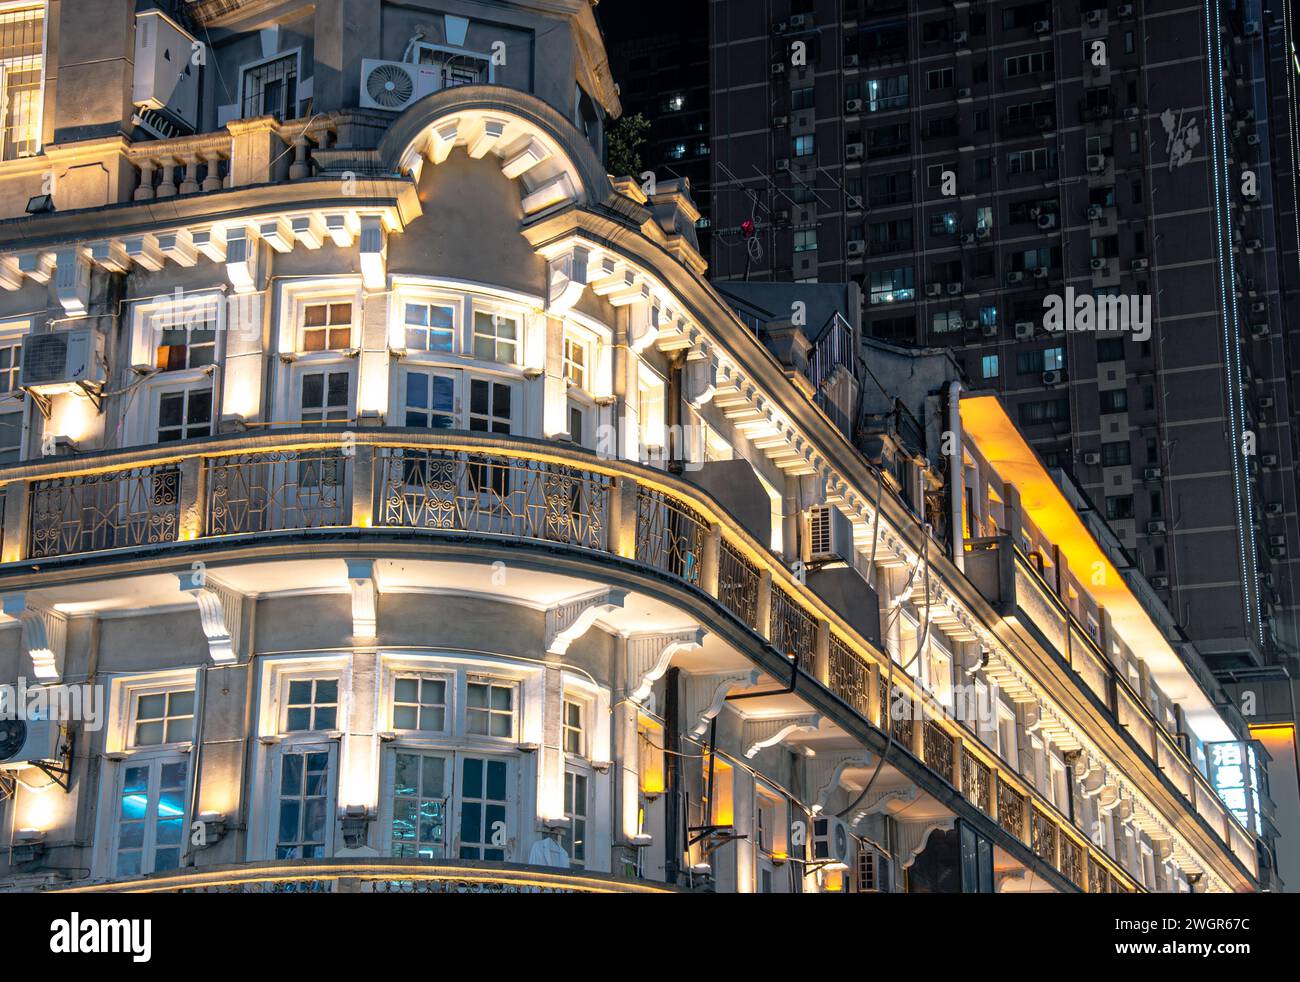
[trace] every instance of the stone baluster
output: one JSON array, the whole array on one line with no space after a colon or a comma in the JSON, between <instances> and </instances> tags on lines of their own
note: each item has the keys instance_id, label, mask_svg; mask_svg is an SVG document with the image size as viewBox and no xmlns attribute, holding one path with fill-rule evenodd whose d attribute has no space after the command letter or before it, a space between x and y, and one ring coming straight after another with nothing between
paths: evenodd
<instances>
[{"instance_id":1,"label":"stone baluster","mask_svg":"<svg viewBox=\"0 0 1300 982\"><path fill-rule=\"evenodd\" d=\"M178 192L183 195L196 193L199 191L198 170L201 159L198 154L190 154L185 157L184 164L184 177Z\"/></svg>"},{"instance_id":2,"label":"stone baluster","mask_svg":"<svg viewBox=\"0 0 1300 982\"><path fill-rule=\"evenodd\" d=\"M165 158L161 161L162 171L162 179L157 189L157 197L162 198L175 196L178 191L175 179L175 172L177 168L177 161L173 158Z\"/></svg>"},{"instance_id":3,"label":"stone baluster","mask_svg":"<svg viewBox=\"0 0 1300 982\"><path fill-rule=\"evenodd\" d=\"M139 184L134 194L134 200L150 200L156 198L153 182L155 166L154 160L145 158L138 163L140 178Z\"/></svg>"},{"instance_id":4,"label":"stone baluster","mask_svg":"<svg viewBox=\"0 0 1300 982\"><path fill-rule=\"evenodd\" d=\"M223 157L218 152L210 152L204 156L207 166L207 171L201 187L204 192L219 190L224 186L220 173Z\"/></svg>"},{"instance_id":5,"label":"stone baluster","mask_svg":"<svg viewBox=\"0 0 1300 982\"><path fill-rule=\"evenodd\" d=\"M293 139L294 161L289 170L289 177L291 181L304 179L311 175L311 164L309 158L310 143L307 133L303 131Z\"/></svg>"}]
</instances>

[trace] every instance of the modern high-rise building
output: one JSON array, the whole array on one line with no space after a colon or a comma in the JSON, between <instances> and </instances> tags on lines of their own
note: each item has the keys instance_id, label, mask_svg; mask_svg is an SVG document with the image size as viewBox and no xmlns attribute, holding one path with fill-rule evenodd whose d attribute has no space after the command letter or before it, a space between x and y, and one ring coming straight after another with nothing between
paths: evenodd
<instances>
[{"instance_id":1,"label":"modern high-rise building","mask_svg":"<svg viewBox=\"0 0 1300 982\"><path fill-rule=\"evenodd\" d=\"M856 281L863 289L865 335L906 344L950 348L972 381L998 392L1044 462L1067 471L1104 517L1186 633L1220 672L1298 663L1296 564L1300 557L1294 432L1300 328L1296 193L1296 71L1291 2L971 2L883 0L715 0L710 6L713 91L714 279ZM1046 315L1049 298L1110 313L1106 331L1072 307L1059 323ZM753 237L737 233L750 217L757 219Z\"/></svg>"},{"instance_id":2,"label":"modern high-rise building","mask_svg":"<svg viewBox=\"0 0 1300 982\"><path fill-rule=\"evenodd\" d=\"M1193 647L1171 636L1167 615L1074 490L1056 481L998 394L966 385L951 353L862 340L864 313L855 284L709 284L684 183L608 175L600 157L609 122L623 107L587 0L350 0L334 2L64 0L0 5L5 137L0 153L0 842L0 889L81 892L1242 892L1276 888L1265 759Z\"/></svg>"}]
</instances>

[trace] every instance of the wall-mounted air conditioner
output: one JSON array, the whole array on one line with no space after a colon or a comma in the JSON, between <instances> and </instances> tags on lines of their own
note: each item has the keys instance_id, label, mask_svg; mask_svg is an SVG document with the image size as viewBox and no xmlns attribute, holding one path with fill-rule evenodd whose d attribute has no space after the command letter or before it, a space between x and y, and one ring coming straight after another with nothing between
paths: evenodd
<instances>
[{"instance_id":1,"label":"wall-mounted air conditioner","mask_svg":"<svg viewBox=\"0 0 1300 982\"><path fill-rule=\"evenodd\" d=\"M970 233L962 233L960 237L960 243L963 245L973 245L976 241L974 232Z\"/></svg>"},{"instance_id":2,"label":"wall-mounted air conditioner","mask_svg":"<svg viewBox=\"0 0 1300 982\"><path fill-rule=\"evenodd\" d=\"M1168 577L1163 575L1153 575L1149 581L1153 588L1160 590L1168 589L1169 583Z\"/></svg>"},{"instance_id":3,"label":"wall-mounted air conditioner","mask_svg":"<svg viewBox=\"0 0 1300 982\"><path fill-rule=\"evenodd\" d=\"M133 106L162 114L172 125L192 134L197 129L200 85L200 67L193 62L196 39L159 10L151 10L136 14L136 32L134 57Z\"/></svg>"},{"instance_id":4,"label":"wall-mounted air conditioner","mask_svg":"<svg viewBox=\"0 0 1300 982\"><path fill-rule=\"evenodd\" d=\"M846 144L845 153L846 159L852 160L861 159L864 153L864 144L858 142Z\"/></svg>"},{"instance_id":5,"label":"wall-mounted air conditioner","mask_svg":"<svg viewBox=\"0 0 1300 982\"><path fill-rule=\"evenodd\" d=\"M1146 271L1149 267L1149 259L1142 257L1140 258L1134 258L1130 264L1130 269L1133 271Z\"/></svg>"},{"instance_id":6,"label":"wall-mounted air conditioner","mask_svg":"<svg viewBox=\"0 0 1300 982\"><path fill-rule=\"evenodd\" d=\"M58 721L46 719L27 720L23 719L0 719L0 769L17 770L39 761L56 760L59 756L60 726Z\"/></svg>"},{"instance_id":7,"label":"wall-mounted air conditioner","mask_svg":"<svg viewBox=\"0 0 1300 982\"><path fill-rule=\"evenodd\" d=\"M1028 339L1033 337L1036 324L1032 321L1016 321L1014 327L1016 339Z\"/></svg>"},{"instance_id":8,"label":"wall-mounted air conditioner","mask_svg":"<svg viewBox=\"0 0 1300 982\"><path fill-rule=\"evenodd\" d=\"M1050 273L1050 268L1045 266L1034 267L1033 273L1034 279L1047 279Z\"/></svg>"},{"instance_id":9,"label":"wall-mounted air conditioner","mask_svg":"<svg viewBox=\"0 0 1300 982\"><path fill-rule=\"evenodd\" d=\"M1043 213L1038 216L1037 221L1037 225L1039 229L1044 230L1055 229L1057 222L1057 216L1052 213Z\"/></svg>"},{"instance_id":10,"label":"wall-mounted air conditioner","mask_svg":"<svg viewBox=\"0 0 1300 982\"><path fill-rule=\"evenodd\" d=\"M938 297L942 295L943 289L943 285L939 283L928 283L926 286L926 297Z\"/></svg>"},{"instance_id":11,"label":"wall-mounted air conditioner","mask_svg":"<svg viewBox=\"0 0 1300 982\"><path fill-rule=\"evenodd\" d=\"M852 564L854 551L853 527L850 520L837 508L831 505L822 505L810 508L808 521L810 549L810 561L819 564Z\"/></svg>"},{"instance_id":12,"label":"wall-mounted air conditioner","mask_svg":"<svg viewBox=\"0 0 1300 982\"><path fill-rule=\"evenodd\" d=\"M826 864L830 868L846 869L852 857L853 840L845 822L833 816L819 816L813 818L813 861Z\"/></svg>"},{"instance_id":13,"label":"wall-mounted air conditioner","mask_svg":"<svg viewBox=\"0 0 1300 982\"><path fill-rule=\"evenodd\" d=\"M1102 154L1088 154L1086 162L1087 169L1091 172L1096 173L1104 172L1106 168L1106 157Z\"/></svg>"},{"instance_id":14,"label":"wall-mounted air conditioner","mask_svg":"<svg viewBox=\"0 0 1300 982\"><path fill-rule=\"evenodd\" d=\"M1042 384L1049 386L1053 386L1059 384L1063 379L1063 373L1058 370L1050 370L1042 372Z\"/></svg>"},{"instance_id":15,"label":"wall-mounted air conditioner","mask_svg":"<svg viewBox=\"0 0 1300 982\"><path fill-rule=\"evenodd\" d=\"M846 101L845 107L846 113L861 113L863 110L863 100L859 99L850 99Z\"/></svg>"},{"instance_id":16,"label":"wall-mounted air conditioner","mask_svg":"<svg viewBox=\"0 0 1300 982\"><path fill-rule=\"evenodd\" d=\"M1276 454L1262 454L1260 458L1261 465L1265 467L1277 467L1279 458Z\"/></svg>"},{"instance_id":17,"label":"wall-mounted air conditioner","mask_svg":"<svg viewBox=\"0 0 1300 982\"><path fill-rule=\"evenodd\" d=\"M853 240L849 240L847 244L847 255L850 257L859 257L865 255L865 241L858 239Z\"/></svg>"},{"instance_id":18,"label":"wall-mounted air conditioner","mask_svg":"<svg viewBox=\"0 0 1300 982\"><path fill-rule=\"evenodd\" d=\"M1050 33L1051 29L1051 24L1050 20L1039 20L1034 23L1034 30L1036 34L1043 35Z\"/></svg>"},{"instance_id":19,"label":"wall-mounted air conditioner","mask_svg":"<svg viewBox=\"0 0 1300 982\"><path fill-rule=\"evenodd\" d=\"M439 86L439 70L437 66L414 64L373 59L362 59L360 108L390 111L402 111L419 99L436 91Z\"/></svg>"},{"instance_id":20,"label":"wall-mounted air conditioner","mask_svg":"<svg viewBox=\"0 0 1300 982\"><path fill-rule=\"evenodd\" d=\"M1100 464L1101 460L1101 456L1099 452L1087 452L1083 454L1083 461L1085 465L1095 466Z\"/></svg>"},{"instance_id":21,"label":"wall-mounted air conditioner","mask_svg":"<svg viewBox=\"0 0 1300 982\"><path fill-rule=\"evenodd\" d=\"M1105 270L1106 266L1106 260L1102 258L1092 258L1090 261L1090 269L1095 272Z\"/></svg>"},{"instance_id":22,"label":"wall-mounted air conditioner","mask_svg":"<svg viewBox=\"0 0 1300 982\"><path fill-rule=\"evenodd\" d=\"M1163 473L1161 467L1145 467L1143 473L1144 480L1158 480L1162 478Z\"/></svg>"},{"instance_id":23,"label":"wall-mounted air conditioner","mask_svg":"<svg viewBox=\"0 0 1300 982\"><path fill-rule=\"evenodd\" d=\"M951 296L959 296L963 291L963 284L960 280L956 282L949 282L947 285L947 293Z\"/></svg>"},{"instance_id":24,"label":"wall-mounted air conditioner","mask_svg":"<svg viewBox=\"0 0 1300 982\"><path fill-rule=\"evenodd\" d=\"M1098 221L1102 219L1104 214L1104 208L1100 205L1093 204L1088 206L1086 214L1089 221Z\"/></svg>"},{"instance_id":25,"label":"wall-mounted air conditioner","mask_svg":"<svg viewBox=\"0 0 1300 982\"><path fill-rule=\"evenodd\" d=\"M1014 284L1023 282L1025 278L1025 273L1022 271L1014 270L1007 273L1007 282L1010 284Z\"/></svg>"},{"instance_id":26,"label":"wall-mounted air conditioner","mask_svg":"<svg viewBox=\"0 0 1300 982\"><path fill-rule=\"evenodd\" d=\"M1272 517L1281 516L1284 512L1284 507L1282 503L1278 502L1268 502L1265 507L1265 513Z\"/></svg>"},{"instance_id":27,"label":"wall-mounted air conditioner","mask_svg":"<svg viewBox=\"0 0 1300 982\"><path fill-rule=\"evenodd\" d=\"M44 333L28 334L23 338L21 353L21 386L44 395L80 391L86 386L100 386L105 382L104 336L92 327Z\"/></svg>"},{"instance_id":28,"label":"wall-mounted air conditioner","mask_svg":"<svg viewBox=\"0 0 1300 982\"><path fill-rule=\"evenodd\" d=\"M1164 534L1166 531L1166 523L1161 520L1148 521L1146 525L1146 530L1148 534Z\"/></svg>"}]
</instances>

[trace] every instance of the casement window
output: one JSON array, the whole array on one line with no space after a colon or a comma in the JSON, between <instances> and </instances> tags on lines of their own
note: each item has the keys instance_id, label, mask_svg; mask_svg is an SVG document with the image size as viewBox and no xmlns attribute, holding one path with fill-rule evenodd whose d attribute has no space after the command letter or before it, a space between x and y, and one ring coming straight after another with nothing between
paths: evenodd
<instances>
[{"instance_id":1,"label":"casement window","mask_svg":"<svg viewBox=\"0 0 1300 982\"><path fill-rule=\"evenodd\" d=\"M352 372L347 367L334 370L311 372L305 372L301 375L299 391L300 421L304 424L344 422L351 418L351 404Z\"/></svg>"},{"instance_id":2,"label":"casement window","mask_svg":"<svg viewBox=\"0 0 1300 982\"><path fill-rule=\"evenodd\" d=\"M563 833L561 841L573 867L584 868L587 862L588 830L588 819L590 808L590 782L587 774L569 769L564 774L564 816L569 822Z\"/></svg>"},{"instance_id":3,"label":"casement window","mask_svg":"<svg viewBox=\"0 0 1300 982\"><path fill-rule=\"evenodd\" d=\"M147 759L134 757L123 766L117 797L113 868L116 877L134 877L178 868L187 826L188 759L178 755L166 755Z\"/></svg>"},{"instance_id":4,"label":"casement window","mask_svg":"<svg viewBox=\"0 0 1300 982\"><path fill-rule=\"evenodd\" d=\"M754 887L757 892L764 893L780 892L781 883L774 860L785 856L788 852L788 825L786 821L786 805L782 798L765 788L756 790L754 801L754 819L753 838L756 856L755 881Z\"/></svg>"},{"instance_id":5,"label":"casement window","mask_svg":"<svg viewBox=\"0 0 1300 982\"><path fill-rule=\"evenodd\" d=\"M459 811L458 836L458 859L502 861L506 859L512 815L512 779L513 761L500 758L467 756L460 756L458 797Z\"/></svg>"},{"instance_id":6,"label":"casement window","mask_svg":"<svg viewBox=\"0 0 1300 982\"><path fill-rule=\"evenodd\" d=\"M869 300L871 305L899 302L914 299L914 270L911 266L872 271L870 275L870 287Z\"/></svg>"},{"instance_id":7,"label":"casement window","mask_svg":"<svg viewBox=\"0 0 1300 982\"><path fill-rule=\"evenodd\" d=\"M580 756L585 754L584 721L586 710L586 705L580 701L565 699L563 705L563 719L562 723L563 739L563 748L565 753Z\"/></svg>"},{"instance_id":8,"label":"casement window","mask_svg":"<svg viewBox=\"0 0 1300 982\"><path fill-rule=\"evenodd\" d=\"M815 137L811 134L795 136L793 143L793 155L796 157L806 157L815 155Z\"/></svg>"},{"instance_id":9,"label":"casement window","mask_svg":"<svg viewBox=\"0 0 1300 982\"><path fill-rule=\"evenodd\" d=\"M285 682L281 732L332 731L338 729L339 711L339 680L335 678L313 678L309 679L290 679Z\"/></svg>"},{"instance_id":10,"label":"casement window","mask_svg":"<svg viewBox=\"0 0 1300 982\"><path fill-rule=\"evenodd\" d=\"M637 727L638 734L640 790L643 795L658 795L665 791L664 731L660 723L643 714L638 714Z\"/></svg>"},{"instance_id":11,"label":"casement window","mask_svg":"<svg viewBox=\"0 0 1300 982\"><path fill-rule=\"evenodd\" d=\"M403 391L403 426L427 429L457 429L458 415L458 404L457 389L460 372L450 372L406 370Z\"/></svg>"},{"instance_id":12,"label":"casement window","mask_svg":"<svg viewBox=\"0 0 1300 982\"><path fill-rule=\"evenodd\" d=\"M954 86L954 70L951 68L930 69L927 73L927 89L933 91L950 88Z\"/></svg>"},{"instance_id":13,"label":"casement window","mask_svg":"<svg viewBox=\"0 0 1300 982\"><path fill-rule=\"evenodd\" d=\"M1054 71L1054 56L1051 51L1014 56L1006 58L1004 64L1006 78L1011 78Z\"/></svg>"},{"instance_id":14,"label":"casement window","mask_svg":"<svg viewBox=\"0 0 1300 982\"><path fill-rule=\"evenodd\" d=\"M579 339L566 335L563 342L563 369L565 378L574 386L583 390L588 390L588 375L591 358L589 345Z\"/></svg>"},{"instance_id":15,"label":"casement window","mask_svg":"<svg viewBox=\"0 0 1300 982\"><path fill-rule=\"evenodd\" d=\"M817 234L815 229L803 229L795 232L793 239L793 251L797 253L815 251L818 249L818 243Z\"/></svg>"},{"instance_id":16,"label":"casement window","mask_svg":"<svg viewBox=\"0 0 1300 982\"><path fill-rule=\"evenodd\" d=\"M640 426L640 439L642 448L664 448L666 439L666 387L664 381L643 364L639 377L638 388L638 414Z\"/></svg>"},{"instance_id":17,"label":"casement window","mask_svg":"<svg viewBox=\"0 0 1300 982\"><path fill-rule=\"evenodd\" d=\"M41 150L45 15L45 3L35 3L0 12L0 161L36 156Z\"/></svg>"},{"instance_id":18,"label":"casement window","mask_svg":"<svg viewBox=\"0 0 1300 982\"><path fill-rule=\"evenodd\" d=\"M731 764L715 755L706 755L702 762L703 787L701 801L703 806L704 824L710 825L720 828L728 828L734 826L734 769ZM712 774L712 786L710 789L710 774Z\"/></svg>"},{"instance_id":19,"label":"casement window","mask_svg":"<svg viewBox=\"0 0 1300 982\"><path fill-rule=\"evenodd\" d=\"M423 753L412 751L396 751L393 756L393 784L391 797L390 854L396 857L445 858L447 854L449 811L452 794L452 755L444 753Z\"/></svg>"},{"instance_id":20,"label":"casement window","mask_svg":"<svg viewBox=\"0 0 1300 982\"><path fill-rule=\"evenodd\" d=\"M158 371L167 372L206 367L216 362L217 312L215 305L205 305L201 310L183 311L159 324L154 363Z\"/></svg>"},{"instance_id":21,"label":"casement window","mask_svg":"<svg viewBox=\"0 0 1300 982\"><path fill-rule=\"evenodd\" d=\"M448 690L448 678L438 678L399 676L394 681L392 716L392 729L434 732L444 732L447 728Z\"/></svg>"},{"instance_id":22,"label":"casement window","mask_svg":"<svg viewBox=\"0 0 1300 982\"><path fill-rule=\"evenodd\" d=\"M513 683L500 680L477 679L471 678L466 683L465 730L468 735L513 739L515 732L517 686Z\"/></svg>"},{"instance_id":23,"label":"casement window","mask_svg":"<svg viewBox=\"0 0 1300 982\"><path fill-rule=\"evenodd\" d=\"M996 706L997 716L997 751L1012 768L1018 768L1019 764L1018 729L1015 713L1000 702Z\"/></svg>"},{"instance_id":24,"label":"casement window","mask_svg":"<svg viewBox=\"0 0 1300 982\"><path fill-rule=\"evenodd\" d=\"M964 319L961 310L953 310L949 311L937 311L932 314L932 331L936 333L948 333L960 331L964 328Z\"/></svg>"},{"instance_id":25,"label":"casement window","mask_svg":"<svg viewBox=\"0 0 1300 982\"><path fill-rule=\"evenodd\" d=\"M322 858L329 855L333 819L333 748L324 746L292 746L283 749L279 757L278 787L275 802L274 859L299 859Z\"/></svg>"},{"instance_id":26,"label":"casement window","mask_svg":"<svg viewBox=\"0 0 1300 982\"><path fill-rule=\"evenodd\" d=\"M452 305L445 303L421 302L405 302L404 307L405 344L407 351L424 352L451 352L455 349L456 311Z\"/></svg>"},{"instance_id":27,"label":"casement window","mask_svg":"<svg viewBox=\"0 0 1300 982\"><path fill-rule=\"evenodd\" d=\"M4 464L16 462L22 458L23 412L0 412L0 464Z\"/></svg>"},{"instance_id":28,"label":"casement window","mask_svg":"<svg viewBox=\"0 0 1300 982\"><path fill-rule=\"evenodd\" d=\"M281 122L299 117L298 91L299 69L299 53L295 52L243 69L241 83L241 107L240 117L246 119L269 115Z\"/></svg>"},{"instance_id":29,"label":"casement window","mask_svg":"<svg viewBox=\"0 0 1300 982\"><path fill-rule=\"evenodd\" d=\"M211 383L171 392L163 392L158 395L158 412L157 443L173 442L211 435L213 419L213 394Z\"/></svg>"},{"instance_id":30,"label":"casement window","mask_svg":"<svg viewBox=\"0 0 1300 982\"><path fill-rule=\"evenodd\" d=\"M942 705L952 707L952 655L938 644L932 635L927 649L925 661L925 684Z\"/></svg>"},{"instance_id":31,"label":"casement window","mask_svg":"<svg viewBox=\"0 0 1300 982\"><path fill-rule=\"evenodd\" d=\"M999 375L999 355L986 355L981 358L981 377L985 379L997 378Z\"/></svg>"},{"instance_id":32,"label":"casement window","mask_svg":"<svg viewBox=\"0 0 1300 982\"><path fill-rule=\"evenodd\" d=\"M469 400L468 429L472 431L502 434L510 434L513 429L513 387L511 383L472 377L469 382Z\"/></svg>"},{"instance_id":33,"label":"casement window","mask_svg":"<svg viewBox=\"0 0 1300 982\"><path fill-rule=\"evenodd\" d=\"M865 83L866 105L867 111L872 113L882 111L904 108L909 104L909 78L907 74L901 74L896 76L870 79Z\"/></svg>"},{"instance_id":34,"label":"casement window","mask_svg":"<svg viewBox=\"0 0 1300 982\"><path fill-rule=\"evenodd\" d=\"M0 341L0 396L19 392L19 381L21 365L21 337L17 338L5 338Z\"/></svg>"},{"instance_id":35,"label":"casement window","mask_svg":"<svg viewBox=\"0 0 1300 982\"><path fill-rule=\"evenodd\" d=\"M512 364L517 362L518 348L521 336L519 318L506 314L475 310L473 317L473 354L476 359Z\"/></svg>"},{"instance_id":36,"label":"casement window","mask_svg":"<svg viewBox=\"0 0 1300 982\"><path fill-rule=\"evenodd\" d=\"M451 856L464 859L504 861L510 857L516 795L515 759L464 752L401 747L392 751L390 759L390 783L386 789L388 851L392 856L436 859Z\"/></svg>"},{"instance_id":37,"label":"casement window","mask_svg":"<svg viewBox=\"0 0 1300 982\"><path fill-rule=\"evenodd\" d=\"M139 689L131 693L131 715L128 738L130 747L134 749L189 742L193 740L195 690L192 686L159 690Z\"/></svg>"},{"instance_id":38,"label":"casement window","mask_svg":"<svg viewBox=\"0 0 1300 982\"><path fill-rule=\"evenodd\" d=\"M304 353L347 350L353 347L353 320L354 304L349 301L332 301L303 304L300 349Z\"/></svg>"}]
</instances>

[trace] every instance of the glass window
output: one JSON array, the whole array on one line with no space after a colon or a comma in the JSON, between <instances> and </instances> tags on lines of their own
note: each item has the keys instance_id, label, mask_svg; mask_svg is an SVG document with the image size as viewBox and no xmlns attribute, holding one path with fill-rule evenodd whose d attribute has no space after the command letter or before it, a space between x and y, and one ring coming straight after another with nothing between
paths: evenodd
<instances>
[{"instance_id":1,"label":"glass window","mask_svg":"<svg viewBox=\"0 0 1300 982\"><path fill-rule=\"evenodd\" d=\"M911 266L892 269L872 271L870 279L870 304L875 304L899 302L914 299L914 272Z\"/></svg>"},{"instance_id":2,"label":"glass window","mask_svg":"<svg viewBox=\"0 0 1300 982\"><path fill-rule=\"evenodd\" d=\"M307 303L303 308L302 351L309 352L332 350L345 350L352 347L352 322L353 304L349 302Z\"/></svg>"},{"instance_id":3,"label":"glass window","mask_svg":"<svg viewBox=\"0 0 1300 982\"><path fill-rule=\"evenodd\" d=\"M191 741L193 733L195 690L191 688L152 693L140 693L135 696L134 722L131 744L133 748Z\"/></svg>"},{"instance_id":4,"label":"glass window","mask_svg":"<svg viewBox=\"0 0 1300 982\"><path fill-rule=\"evenodd\" d=\"M350 417L350 372L346 370L308 373L302 376L300 420L304 423L324 423L334 421L347 421Z\"/></svg>"},{"instance_id":5,"label":"glass window","mask_svg":"<svg viewBox=\"0 0 1300 982\"><path fill-rule=\"evenodd\" d=\"M210 388L196 388L173 392L162 393L159 398L158 443L166 443L210 435L212 431L212 392Z\"/></svg>"},{"instance_id":6,"label":"glass window","mask_svg":"<svg viewBox=\"0 0 1300 982\"><path fill-rule=\"evenodd\" d=\"M404 324L407 350L449 352L453 350L455 320L454 309L449 305L430 303L409 303L405 304Z\"/></svg>"},{"instance_id":7,"label":"glass window","mask_svg":"<svg viewBox=\"0 0 1300 982\"><path fill-rule=\"evenodd\" d=\"M394 684L393 715L393 728L400 730L442 731L446 729L447 689L447 680L412 677L398 677Z\"/></svg>"},{"instance_id":8,"label":"glass window","mask_svg":"<svg viewBox=\"0 0 1300 982\"><path fill-rule=\"evenodd\" d=\"M328 750L306 750L302 751L287 751L282 755L275 854L275 859L296 859L321 858L326 855L327 833L331 810L329 806L330 755Z\"/></svg>"},{"instance_id":9,"label":"glass window","mask_svg":"<svg viewBox=\"0 0 1300 982\"><path fill-rule=\"evenodd\" d=\"M455 396L455 379L452 375L433 372L407 371L405 377L404 426L432 429L451 429L456 427Z\"/></svg>"},{"instance_id":10,"label":"glass window","mask_svg":"<svg viewBox=\"0 0 1300 982\"><path fill-rule=\"evenodd\" d=\"M519 323L516 318L504 315L479 311L474 312L474 357L483 360L501 362L511 364L515 363L519 338Z\"/></svg>"},{"instance_id":11,"label":"glass window","mask_svg":"<svg viewBox=\"0 0 1300 982\"><path fill-rule=\"evenodd\" d=\"M461 778L459 834L460 844L458 854L460 859L503 861L506 857L505 849L508 839L508 764L505 760L464 757L461 761Z\"/></svg>"},{"instance_id":12,"label":"glass window","mask_svg":"<svg viewBox=\"0 0 1300 982\"><path fill-rule=\"evenodd\" d=\"M331 731L337 729L338 713L338 679L332 678L294 680L288 681L284 732L309 731Z\"/></svg>"},{"instance_id":13,"label":"glass window","mask_svg":"<svg viewBox=\"0 0 1300 982\"><path fill-rule=\"evenodd\" d=\"M507 738L514 737L514 698L515 688L512 684L487 681L469 681L467 685L466 730L467 734Z\"/></svg>"},{"instance_id":14,"label":"glass window","mask_svg":"<svg viewBox=\"0 0 1300 982\"><path fill-rule=\"evenodd\" d=\"M588 358L588 346L581 341L570 336L565 336L563 344L563 365L565 377L580 389L587 390Z\"/></svg>"},{"instance_id":15,"label":"glass window","mask_svg":"<svg viewBox=\"0 0 1300 982\"><path fill-rule=\"evenodd\" d=\"M117 816L117 834L114 875L120 877L139 876L178 868L185 829L187 772L188 761L172 757L163 757L148 761L132 760L124 766Z\"/></svg>"},{"instance_id":16,"label":"glass window","mask_svg":"<svg viewBox=\"0 0 1300 982\"><path fill-rule=\"evenodd\" d=\"M0 395L17 391L19 385L21 345L21 340L6 340L0 343Z\"/></svg>"},{"instance_id":17,"label":"glass window","mask_svg":"<svg viewBox=\"0 0 1300 982\"><path fill-rule=\"evenodd\" d=\"M7 160L35 156L41 149L42 91L45 21L44 3L23 9L0 12L0 108L3 112L2 132L0 142L0 159Z\"/></svg>"},{"instance_id":18,"label":"glass window","mask_svg":"<svg viewBox=\"0 0 1300 982\"><path fill-rule=\"evenodd\" d=\"M450 791L449 757L431 753L397 752L394 759L394 782L392 803L391 854L398 857L442 858L446 856L448 810Z\"/></svg>"},{"instance_id":19,"label":"glass window","mask_svg":"<svg viewBox=\"0 0 1300 982\"><path fill-rule=\"evenodd\" d=\"M22 452L21 448L23 423L23 415L21 411L15 412L0 413L0 463L10 463L18 461L21 457Z\"/></svg>"},{"instance_id":20,"label":"glass window","mask_svg":"<svg viewBox=\"0 0 1300 982\"><path fill-rule=\"evenodd\" d=\"M206 303L195 309L184 309L187 305L182 304L182 311L160 325L159 342L155 352L155 366L160 372L175 371L202 367L214 364L216 343L216 307Z\"/></svg>"},{"instance_id":21,"label":"glass window","mask_svg":"<svg viewBox=\"0 0 1300 982\"><path fill-rule=\"evenodd\" d=\"M797 253L812 251L817 250L818 246L816 229L804 229L795 232L793 238L793 250Z\"/></svg>"},{"instance_id":22,"label":"glass window","mask_svg":"<svg viewBox=\"0 0 1300 982\"><path fill-rule=\"evenodd\" d=\"M793 152L795 157L806 157L815 154L815 137L811 134L806 134L795 137L793 143Z\"/></svg>"},{"instance_id":23,"label":"glass window","mask_svg":"<svg viewBox=\"0 0 1300 982\"><path fill-rule=\"evenodd\" d=\"M563 733L563 748L566 753L580 755L584 753L583 726L583 718L584 704L571 700L564 700Z\"/></svg>"},{"instance_id":24,"label":"glass window","mask_svg":"<svg viewBox=\"0 0 1300 982\"><path fill-rule=\"evenodd\" d=\"M512 429L512 389L511 384L480 379L472 379L470 383L470 402L469 427L471 431L509 434Z\"/></svg>"},{"instance_id":25,"label":"glass window","mask_svg":"<svg viewBox=\"0 0 1300 982\"><path fill-rule=\"evenodd\" d=\"M564 800L564 815L570 822L562 837L562 843L569 856L572 867L584 868L586 859L589 782L587 775L566 770L565 777Z\"/></svg>"},{"instance_id":26,"label":"glass window","mask_svg":"<svg viewBox=\"0 0 1300 982\"><path fill-rule=\"evenodd\" d=\"M989 379L998 377L999 373L999 356L995 354L983 356L981 362L981 370L982 378Z\"/></svg>"},{"instance_id":27,"label":"glass window","mask_svg":"<svg viewBox=\"0 0 1300 982\"><path fill-rule=\"evenodd\" d=\"M267 115L273 116L280 122L298 117L297 81L298 69L297 53L246 70L243 75L241 117L246 119Z\"/></svg>"},{"instance_id":28,"label":"glass window","mask_svg":"<svg viewBox=\"0 0 1300 982\"><path fill-rule=\"evenodd\" d=\"M1103 466L1122 466L1130 464L1130 444L1126 442L1119 442L1105 443L1101 444Z\"/></svg>"}]
</instances>

